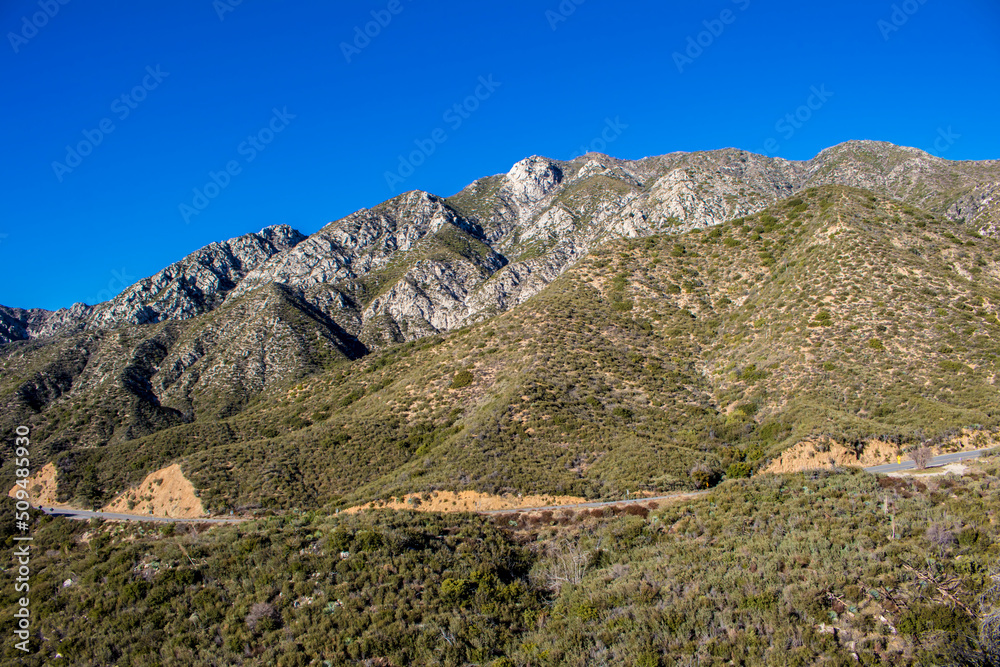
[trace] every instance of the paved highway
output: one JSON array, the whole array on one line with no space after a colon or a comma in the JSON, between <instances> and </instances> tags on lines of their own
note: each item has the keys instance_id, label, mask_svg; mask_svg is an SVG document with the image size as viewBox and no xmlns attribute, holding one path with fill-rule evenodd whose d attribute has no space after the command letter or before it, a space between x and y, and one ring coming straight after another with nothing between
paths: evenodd
<instances>
[{"instance_id":1,"label":"paved highway","mask_svg":"<svg viewBox=\"0 0 1000 667\"><path fill-rule=\"evenodd\" d=\"M937 467L946 465L968 459L978 457L991 449L981 449L968 451L952 453L939 456L932 458L928 467ZM867 472L884 474L887 473L915 469L916 465L911 459L898 464L894 463L870 467L865 469Z\"/></svg>"},{"instance_id":2,"label":"paved highway","mask_svg":"<svg viewBox=\"0 0 1000 667\"><path fill-rule=\"evenodd\" d=\"M175 518L81 510L63 508L41 507L42 511L52 516L81 520L95 518L110 520L117 520L168 523L183 523L220 524L237 523L247 520L239 518ZM481 514L501 514L566 509L593 508L670 500L680 500L695 497L709 493L709 491L698 491L694 492L680 492L661 496L607 501L599 501L574 504L482 511ZM939 467L977 457L991 450L982 449L941 455L932 458L929 467ZM916 465L911 459L900 463L885 464L866 468L866 472L883 474L914 469Z\"/></svg>"},{"instance_id":3,"label":"paved highway","mask_svg":"<svg viewBox=\"0 0 1000 667\"><path fill-rule=\"evenodd\" d=\"M237 518L228 519L220 518L181 518L161 517L149 515L140 515L83 510L64 508L40 507L41 511L51 516L81 520L95 518L110 520L121 520L166 523L211 523L216 524L237 523L245 520Z\"/></svg>"}]
</instances>

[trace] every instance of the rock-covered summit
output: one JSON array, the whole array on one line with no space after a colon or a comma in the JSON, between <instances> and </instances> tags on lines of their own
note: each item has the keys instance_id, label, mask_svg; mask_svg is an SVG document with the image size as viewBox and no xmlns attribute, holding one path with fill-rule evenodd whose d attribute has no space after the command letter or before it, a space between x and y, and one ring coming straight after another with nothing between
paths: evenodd
<instances>
[{"instance_id":1,"label":"rock-covered summit","mask_svg":"<svg viewBox=\"0 0 1000 667\"><path fill-rule=\"evenodd\" d=\"M80 304L54 312L0 307L0 343L64 333L189 319L209 312L270 285L278 285L370 347L461 327L527 300L593 247L612 238L641 236L664 231L681 232L748 215L806 188L832 184L863 188L945 216L989 235L996 235L1000 218L1000 162L952 162L913 149L875 141L851 141L824 150L811 160L798 162L763 156L736 149L668 154L629 162L593 152L566 162L535 156L516 162L507 173L479 179L449 199L414 190L326 225L308 238L284 224L208 246L130 287L109 302L91 306Z\"/></svg>"},{"instance_id":2,"label":"rock-covered summit","mask_svg":"<svg viewBox=\"0 0 1000 667\"><path fill-rule=\"evenodd\" d=\"M17 309L0 306L0 343L88 329L104 329L124 325L144 325L166 320L183 320L208 312L219 306L245 275L269 258L295 246L307 237L287 225L276 225L226 241L209 244L157 273L130 286L112 300L94 306L78 303L69 308L55 311Z\"/></svg>"}]
</instances>

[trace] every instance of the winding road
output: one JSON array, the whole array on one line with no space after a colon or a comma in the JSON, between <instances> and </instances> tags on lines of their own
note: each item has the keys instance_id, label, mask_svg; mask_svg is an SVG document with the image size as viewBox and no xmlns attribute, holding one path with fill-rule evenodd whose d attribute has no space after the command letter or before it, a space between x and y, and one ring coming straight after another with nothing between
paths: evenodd
<instances>
[{"instance_id":1,"label":"winding road","mask_svg":"<svg viewBox=\"0 0 1000 667\"><path fill-rule=\"evenodd\" d=\"M40 507L36 508L51 516L82 520L95 518L109 520L136 521L162 523L228 524L244 522L249 519L242 518L177 518L83 510L67 508ZM711 492L707 490L682 492L652 497L633 498L609 501L597 501L574 504L482 511L477 513L488 515L567 509L598 508L616 505L691 499ZM991 449L981 449L940 455L931 459L928 467L938 467L981 456ZM865 468L868 473L883 474L915 469L916 465L911 459L900 463L891 463Z\"/></svg>"},{"instance_id":2,"label":"winding road","mask_svg":"<svg viewBox=\"0 0 1000 667\"><path fill-rule=\"evenodd\" d=\"M150 515L141 515L82 510L69 508L43 507L36 508L50 516L82 520L95 518L109 520L142 521L146 522L167 523L227 524L232 523L237 523L247 520L239 518L184 518L162 517Z\"/></svg>"},{"instance_id":3,"label":"winding road","mask_svg":"<svg viewBox=\"0 0 1000 667\"><path fill-rule=\"evenodd\" d=\"M928 467L938 467L958 462L972 458L977 458L991 449L980 449L940 455L931 459ZM867 472L879 474L883 474L915 469L916 465L911 459L898 464L886 464L865 468Z\"/></svg>"}]
</instances>

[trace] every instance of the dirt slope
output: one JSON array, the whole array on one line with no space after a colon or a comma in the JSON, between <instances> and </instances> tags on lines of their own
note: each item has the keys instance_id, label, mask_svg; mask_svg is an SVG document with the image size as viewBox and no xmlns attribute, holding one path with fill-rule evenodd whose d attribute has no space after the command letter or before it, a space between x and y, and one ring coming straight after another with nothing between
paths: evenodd
<instances>
[{"instance_id":1,"label":"dirt slope","mask_svg":"<svg viewBox=\"0 0 1000 667\"><path fill-rule=\"evenodd\" d=\"M868 467L896 462L896 457L900 455L903 461L911 460L911 455L901 450L897 445L879 440L869 440L860 453L827 438L803 440L787 450L769 464L762 472L767 473L788 473L806 470L849 466ZM998 444L996 436L987 432L964 430L962 434L932 449L934 455L985 448Z\"/></svg>"},{"instance_id":2,"label":"dirt slope","mask_svg":"<svg viewBox=\"0 0 1000 667\"><path fill-rule=\"evenodd\" d=\"M177 518L197 518L205 514L201 501L197 496L193 485L187 480L177 463L149 474L138 486L130 489L105 506L101 511L136 514L148 514L157 516Z\"/></svg>"},{"instance_id":3,"label":"dirt slope","mask_svg":"<svg viewBox=\"0 0 1000 667\"><path fill-rule=\"evenodd\" d=\"M30 503L35 506L70 508L66 504L57 502L57 470L54 464L50 462L29 477L27 487L30 497ZM15 492L21 487L15 484L8 492L9 497L15 497Z\"/></svg>"},{"instance_id":4,"label":"dirt slope","mask_svg":"<svg viewBox=\"0 0 1000 667\"><path fill-rule=\"evenodd\" d=\"M486 511L536 507L554 505L567 505L588 502L585 498L573 496L539 495L509 496L499 496L469 491L456 492L444 491L436 491L431 493L419 494L409 494L400 498L394 498L389 501L378 501L346 510L352 512L375 508L398 509L408 509L420 511L438 512Z\"/></svg>"}]
</instances>

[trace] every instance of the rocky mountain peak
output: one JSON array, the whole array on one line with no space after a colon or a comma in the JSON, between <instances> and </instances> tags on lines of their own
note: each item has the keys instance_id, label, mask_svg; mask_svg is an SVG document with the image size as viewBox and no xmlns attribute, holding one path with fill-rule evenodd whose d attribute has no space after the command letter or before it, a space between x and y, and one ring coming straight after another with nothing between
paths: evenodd
<instances>
[{"instance_id":1,"label":"rocky mountain peak","mask_svg":"<svg viewBox=\"0 0 1000 667\"><path fill-rule=\"evenodd\" d=\"M526 208L542 200L563 181L563 173L560 167L553 162L545 158L537 156L532 156L516 163L505 176L504 193L509 194L511 202L517 206Z\"/></svg>"},{"instance_id":2,"label":"rocky mountain peak","mask_svg":"<svg viewBox=\"0 0 1000 667\"><path fill-rule=\"evenodd\" d=\"M295 246L307 237L286 225L278 225L226 241L209 244L148 278L141 280L95 311L88 324L92 327L107 328L122 324L146 324L168 319L186 319L209 311L216 307L246 274L273 256Z\"/></svg>"},{"instance_id":3,"label":"rocky mountain peak","mask_svg":"<svg viewBox=\"0 0 1000 667\"><path fill-rule=\"evenodd\" d=\"M0 344L16 340L37 338L86 329L105 329L123 325L145 325L167 320L187 319L210 311L217 307L244 276L268 259L299 244L306 236L287 225L275 225L225 241L211 243L149 277L135 283L111 300L94 306L78 303L69 308L55 311L0 308Z\"/></svg>"},{"instance_id":4,"label":"rocky mountain peak","mask_svg":"<svg viewBox=\"0 0 1000 667\"><path fill-rule=\"evenodd\" d=\"M297 230L286 224L279 224L266 227L259 231L256 235L262 239L272 244L274 247L283 249L293 247L306 238L306 236Z\"/></svg>"},{"instance_id":5,"label":"rocky mountain peak","mask_svg":"<svg viewBox=\"0 0 1000 667\"><path fill-rule=\"evenodd\" d=\"M149 324L201 315L272 283L286 287L294 297L374 348L384 339L405 340L460 326L528 299L589 251L613 238L642 236L662 231L677 233L753 214L782 199L812 187L835 184L863 188L945 216L957 222L976 224L983 234L995 235L1000 216L1000 162L948 162L919 150L877 141L851 141L826 149L810 161L787 161L732 148L689 153L679 152L632 161L591 152L565 163L535 155L519 161L506 173L481 178L448 199L416 189L330 223L308 238L285 224L208 246L130 287L110 302L56 312L0 308L0 342L89 328Z\"/></svg>"}]
</instances>

